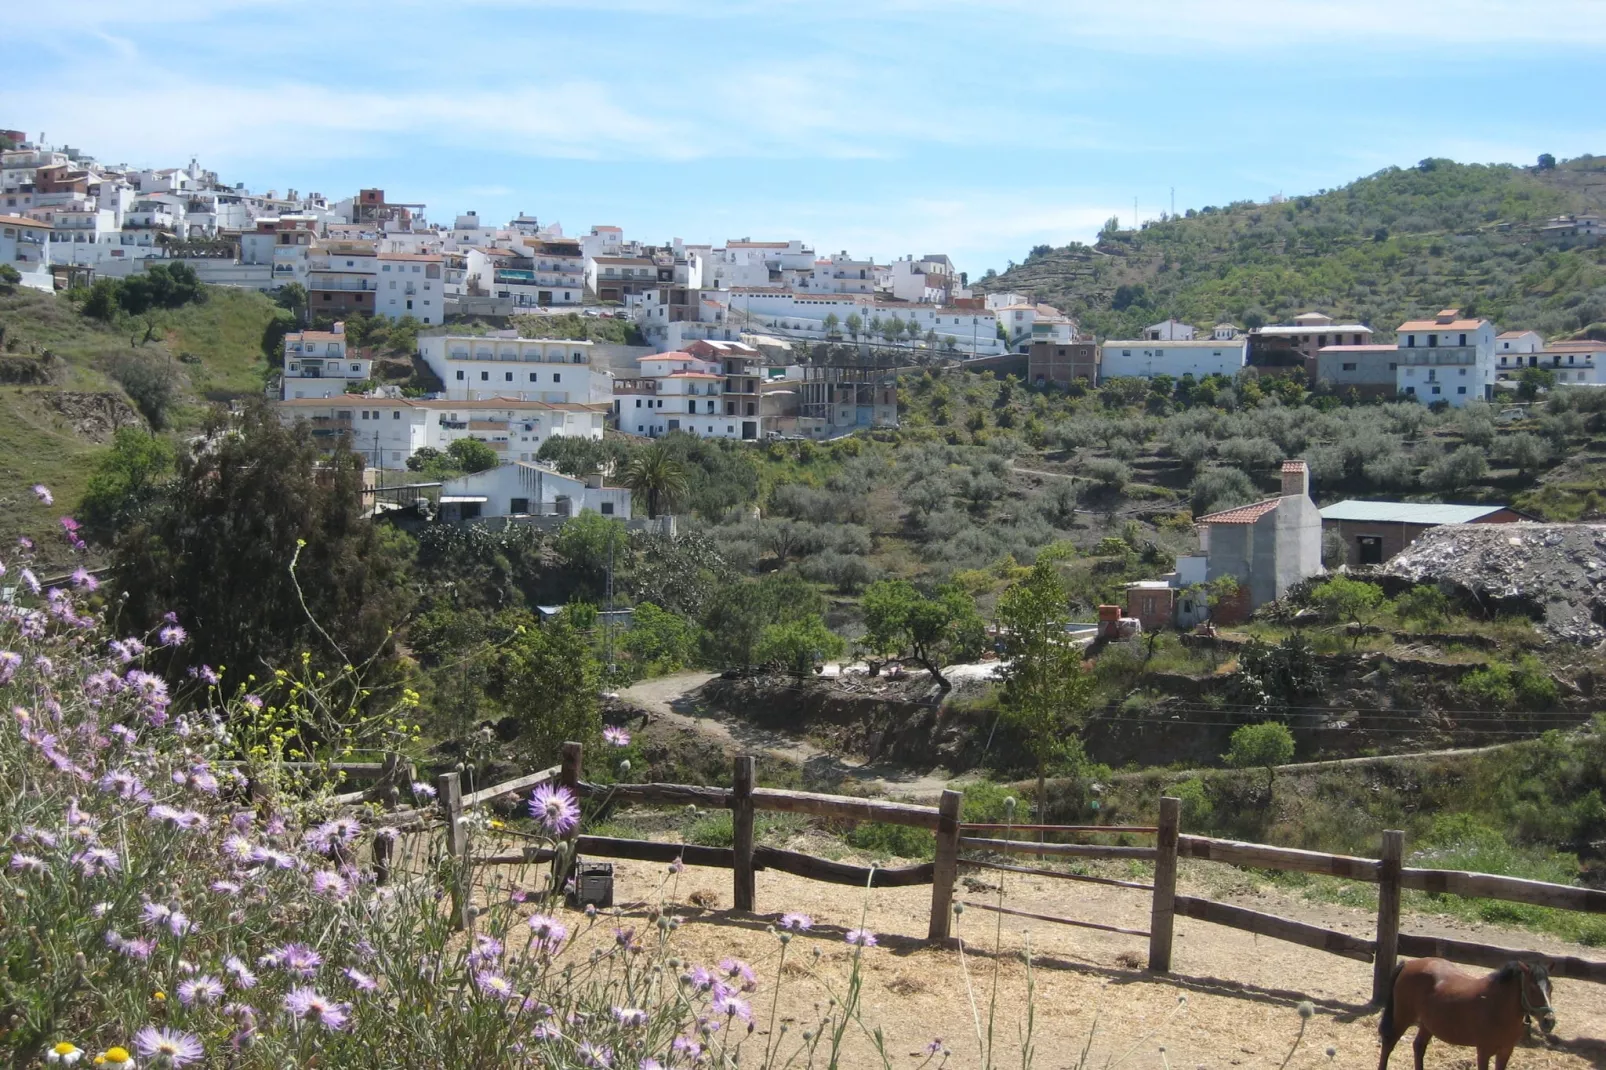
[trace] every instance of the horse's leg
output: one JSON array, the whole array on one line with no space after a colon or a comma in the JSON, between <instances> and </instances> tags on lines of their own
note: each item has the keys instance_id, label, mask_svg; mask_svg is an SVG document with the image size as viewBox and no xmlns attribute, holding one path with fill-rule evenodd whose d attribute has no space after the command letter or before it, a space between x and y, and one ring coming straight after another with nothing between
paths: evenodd
<instances>
[{"instance_id":1,"label":"horse's leg","mask_svg":"<svg viewBox=\"0 0 1606 1070\"><path fill-rule=\"evenodd\" d=\"M1495 1053L1495 1070L1506 1070L1508 1062L1513 1050L1511 1045L1500 1050Z\"/></svg>"},{"instance_id":2,"label":"horse's leg","mask_svg":"<svg viewBox=\"0 0 1606 1070\"><path fill-rule=\"evenodd\" d=\"M1398 1030L1391 1035L1380 1032L1381 1048L1381 1055L1378 1070L1386 1070L1392 1051L1403 1034L1403 1030Z\"/></svg>"},{"instance_id":3,"label":"horse's leg","mask_svg":"<svg viewBox=\"0 0 1606 1070\"><path fill-rule=\"evenodd\" d=\"M1477 1054L1478 1070L1488 1070L1488 1062L1493 1052L1489 1049L1480 1046L1477 1049Z\"/></svg>"},{"instance_id":4,"label":"horse's leg","mask_svg":"<svg viewBox=\"0 0 1606 1070\"><path fill-rule=\"evenodd\" d=\"M1431 1034L1424 1025L1419 1024L1417 1035L1414 1041L1413 1048L1415 1060L1415 1070L1424 1070L1424 1063L1425 1053L1432 1038ZM1481 1065L1479 1070L1485 1070Z\"/></svg>"}]
</instances>

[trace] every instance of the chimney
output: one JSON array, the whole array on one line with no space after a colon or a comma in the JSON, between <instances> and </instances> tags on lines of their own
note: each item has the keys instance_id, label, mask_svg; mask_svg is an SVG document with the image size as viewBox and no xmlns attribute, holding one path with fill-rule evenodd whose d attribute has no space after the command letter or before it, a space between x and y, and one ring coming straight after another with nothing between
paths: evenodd
<instances>
[{"instance_id":1,"label":"chimney","mask_svg":"<svg viewBox=\"0 0 1606 1070\"><path fill-rule=\"evenodd\" d=\"M343 322L336 322L333 326L332 333L339 335L344 335L345 331L345 326ZM1285 474L1285 486L1287 478Z\"/></svg>"},{"instance_id":2,"label":"chimney","mask_svg":"<svg viewBox=\"0 0 1606 1070\"><path fill-rule=\"evenodd\" d=\"M1309 471L1306 462L1302 460L1285 460L1281 467L1281 493L1282 497L1295 496L1309 496Z\"/></svg>"}]
</instances>

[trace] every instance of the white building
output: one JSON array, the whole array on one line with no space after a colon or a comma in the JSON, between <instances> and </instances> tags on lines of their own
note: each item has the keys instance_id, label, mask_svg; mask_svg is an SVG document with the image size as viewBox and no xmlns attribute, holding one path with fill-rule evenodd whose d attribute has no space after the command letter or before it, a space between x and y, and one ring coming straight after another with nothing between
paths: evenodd
<instances>
[{"instance_id":1,"label":"white building","mask_svg":"<svg viewBox=\"0 0 1606 1070\"><path fill-rule=\"evenodd\" d=\"M1128 377L1148 379L1163 374L1177 379L1190 374L1197 380L1214 373L1234 378L1246 364L1247 340L1221 341L1210 339L1156 342L1151 340L1113 340L1103 343L1099 381Z\"/></svg>"},{"instance_id":2,"label":"white building","mask_svg":"<svg viewBox=\"0 0 1606 1070\"><path fill-rule=\"evenodd\" d=\"M1397 331L1398 359L1396 386L1398 392L1427 404L1443 401L1456 409L1476 400L1487 400L1491 397L1496 374L1496 330L1487 319L1462 318L1459 309L1445 309L1432 320L1411 321L1401 324Z\"/></svg>"},{"instance_id":3,"label":"white building","mask_svg":"<svg viewBox=\"0 0 1606 1070\"><path fill-rule=\"evenodd\" d=\"M763 356L757 349L737 342L705 340L689 342L685 350L639 357L640 376L614 381L614 414L618 428L626 433L655 437L679 430L705 437L751 440L763 438L765 415L762 410Z\"/></svg>"},{"instance_id":4,"label":"white building","mask_svg":"<svg viewBox=\"0 0 1606 1070\"><path fill-rule=\"evenodd\" d=\"M506 463L533 460L545 439L559 435L601 439L607 415L607 405L557 404L509 398L469 400L391 398L347 395L326 398L293 398L279 402L280 418L288 424L305 418L317 437L349 436L352 448L366 457L371 468L403 469L408 458L425 446L444 451L458 439L476 439L488 445Z\"/></svg>"},{"instance_id":5,"label":"white building","mask_svg":"<svg viewBox=\"0 0 1606 1070\"><path fill-rule=\"evenodd\" d=\"M444 321L444 266L442 253L378 253L378 271L374 314L394 321L410 315L424 324L438 324Z\"/></svg>"},{"instance_id":6,"label":"white building","mask_svg":"<svg viewBox=\"0 0 1606 1070\"><path fill-rule=\"evenodd\" d=\"M1606 370L1606 342L1586 341L1554 342L1536 354L1526 355L1530 365L1552 372L1558 386L1601 385L1606 381L1602 377ZM1520 372L1505 377L1516 378Z\"/></svg>"},{"instance_id":7,"label":"white building","mask_svg":"<svg viewBox=\"0 0 1606 1070\"><path fill-rule=\"evenodd\" d=\"M797 283L798 289L811 293L856 294L873 295L875 291L876 269L873 260L861 260L850 257L845 251L834 256L817 260L810 271L800 274Z\"/></svg>"},{"instance_id":8,"label":"white building","mask_svg":"<svg viewBox=\"0 0 1606 1070\"><path fill-rule=\"evenodd\" d=\"M968 292L960 288L958 276L950 259L945 254L927 254L917 260L912 254L891 263L886 283L890 295L899 301L929 304L947 304L960 297L968 297Z\"/></svg>"},{"instance_id":9,"label":"white building","mask_svg":"<svg viewBox=\"0 0 1606 1070\"><path fill-rule=\"evenodd\" d=\"M53 278L49 270L51 226L18 216L0 215L0 263L9 264L21 274L24 285L49 292L54 290Z\"/></svg>"},{"instance_id":10,"label":"white building","mask_svg":"<svg viewBox=\"0 0 1606 1070\"><path fill-rule=\"evenodd\" d=\"M469 474L442 483L440 498L442 519L455 520L497 516L575 516L585 511L626 519L630 517L632 506L631 492L627 488L602 486L600 478L581 480L560 473L550 467L524 460Z\"/></svg>"},{"instance_id":11,"label":"white building","mask_svg":"<svg viewBox=\"0 0 1606 1070\"><path fill-rule=\"evenodd\" d=\"M880 341L881 332L872 328L892 321L915 324L919 339L934 331L940 347L950 345L962 354L982 356L995 355L1006 351L1005 343L998 338L998 313L981 308L885 303L860 294L818 294L768 289L737 289L729 294L730 319L748 330L764 329L786 336L825 338L827 317L835 317L833 334L847 336L849 316L857 318L859 339Z\"/></svg>"},{"instance_id":12,"label":"white building","mask_svg":"<svg viewBox=\"0 0 1606 1070\"><path fill-rule=\"evenodd\" d=\"M371 378L372 360L349 354L343 323L336 323L332 331L302 331L289 334L285 336L281 399L325 398L345 395L353 384L364 382Z\"/></svg>"},{"instance_id":13,"label":"white building","mask_svg":"<svg viewBox=\"0 0 1606 1070\"><path fill-rule=\"evenodd\" d=\"M612 401L612 377L607 371L594 371L591 364L593 343L586 341L520 338L513 332L504 331L485 335L462 335L444 334L419 336L418 354L444 384L448 399L514 398L555 403L606 403Z\"/></svg>"},{"instance_id":14,"label":"white building","mask_svg":"<svg viewBox=\"0 0 1606 1070\"><path fill-rule=\"evenodd\" d=\"M1507 356L1517 354L1529 354L1536 353L1544 349L1544 339L1537 331L1502 331L1496 338L1496 349L1501 365L1505 365Z\"/></svg>"},{"instance_id":15,"label":"white building","mask_svg":"<svg viewBox=\"0 0 1606 1070\"><path fill-rule=\"evenodd\" d=\"M1195 338L1195 329L1192 325L1183 323L1172 318L1156 324L1151 325L1144 329L1143 339L1149 341L1189 341Z\"/></svg>"},{"instance_id":16,"label":"white building","mask_svg":"<svg viewBox=\"0 0 1606 1070\"><path fill-rule=\"evenodd\" d=\"M1028 306L1036 304L1029 295L1012 292L998 292L986 294L984 300L986 309L997 311L1012 306Z\"/></svg>"}]
</instances>

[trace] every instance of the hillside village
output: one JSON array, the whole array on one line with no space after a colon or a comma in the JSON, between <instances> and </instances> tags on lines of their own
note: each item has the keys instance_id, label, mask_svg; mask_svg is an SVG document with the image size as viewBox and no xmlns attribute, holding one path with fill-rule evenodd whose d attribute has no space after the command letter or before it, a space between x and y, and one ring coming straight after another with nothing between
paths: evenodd
<instances>
[{"instance_id":1,"label":"hillside village","mask_svg":"<svg viewBox=\"0 0 1606 1070\"><path fill-rule=\"evenodd\" d=\"M400 174L348 195L250 189L200 165L147 169L0 128L0 707L0 810L11 857L0 873L0 1047L27 1065L157 1066L299 1065L808 1066L950 1066L933 1021L998 1066L966 958L986 958L1031 1066L1038 999L1054 1064L1142 1055L1188 1013L1196 1065L1315 1066L1320 1042L1329 1067L1373 1065L1371 1007L1393 998L1396 960L1440 957L1517 976L1549 961L1576 1016L1558 1039L1548 978L1506 1001L1550 1070L1597 1061L1606 1002L1578 991L1606 975L1606 719L1606 158L1388 168L1334 191L1108 221L1093 244L1037 245L1022 263L974 276L945 253L824 252L805 235L654 240L602 222L575 233L543 214L433 221Z\"/></svg>"}]
</instances>

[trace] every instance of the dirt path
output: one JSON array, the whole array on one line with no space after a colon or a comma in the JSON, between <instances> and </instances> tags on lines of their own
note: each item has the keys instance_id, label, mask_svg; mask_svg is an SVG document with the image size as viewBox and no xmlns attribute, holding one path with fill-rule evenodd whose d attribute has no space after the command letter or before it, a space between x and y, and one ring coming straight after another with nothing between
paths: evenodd
<instances>
[{"instance_id":1,"label":"dirt path","mask_svg":"<svg viewBox=\"0 0 1606 1070\"><path fill-rule=\"evenodd\" d=\"M810 782L829 783L853 779L873 790L913 798L935 797L957 778L939 769L921 774L886 763L867 762L856 757L832 753L803 738L764 728L706 706L690 694L719 674L703 672L691 672L644 681L619 692L621 699L648 712L650 722L668 730L692 733L734 753L763 753L801 766Z\"/></svg>"},{"instance_id":2,"label":"dirt path","mask_svg":"<svg viewBox=\"0 0 1606 1070\"><path fill-rule=\"evenodd\" d=\"M1377 1061L1376 1012L1369 1007L1371 965L1188 919L1177 919L1173 975L1155 976L1143 970L1147 940L1016 918L970 909L958 920L966 955L924 941L931 889L923 887L862 892L771 872L757 874L757 916L730 912L730 873L694 867L672 879L659 864L616 863L617 922L607 918L582 938L586 943L610 941L613 925L642 929L659 903L686 920L673 938L672 953L699 964L736 956L753 964L762 982L753 997L756 1048L766 1041L772 1004L794 1040L832 996L842 993L853 961L842 934L861 925L876 933L881 945L864 954L863 1014L867 1027L885 1030L892 1067L917 1067L934 1036L952 1050L949 1068L982 1066L967 984L984 1031L996 976L999 1064L1019 1067L1017 1032L1029 1001L1022 952L1031 947L1037 1070L1075 1068L1092 1033L1087 1067L1098 1070L1118 1062L1128 1070L1279 1070L1299 1031L1298 1002L1310 999L1316 1011L1287 1070L1372 1070ZM1554 1044L1529 1043L1514 1054L1513 1070L1579 1070L1606 1065L1606 987L1561 979L1553 996L1561 1021ZM1002 898L1006 906L1144 930L1149 924L1149 900L1144 893L1008 873ZM1367 912L1245 887L1236 894L1207 863L1185 863L1181 888L1354 932L1369 932L1373 920ZM816 928L790 945L777 991L780 944L770 928L781 911L811 914ZM1484 926L1479 940L1596 957L1590 951L1524 932L1505 932ZM1471 1070L1473 1052L1435 1042L1427 1054L1428 1070ZM1446 919L1409 914L1406 931L1467 933L1469 928ZM865 1036L855 1032L843 1067L882 1066ZM996 903L996 889L961 890L959 899ZM1412 1054L1406 1045L1395 1053L1393 1067L1409 1070ZM788 845L817 851L819 843L798 841ZM995 886L997 873L978 873Z\"/></svg>"}]
</instances>

